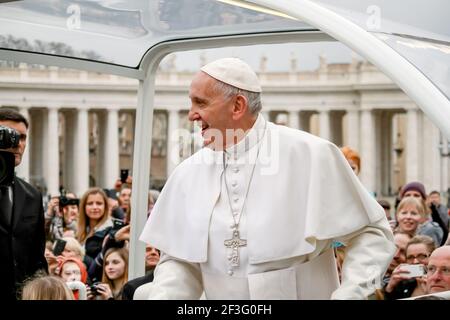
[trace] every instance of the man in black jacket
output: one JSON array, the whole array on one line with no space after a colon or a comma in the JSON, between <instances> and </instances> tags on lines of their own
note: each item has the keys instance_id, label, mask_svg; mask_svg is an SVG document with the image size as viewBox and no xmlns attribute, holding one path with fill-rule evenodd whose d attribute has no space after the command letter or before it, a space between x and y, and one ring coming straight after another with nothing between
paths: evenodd
<instances>
[{"instance_id":1,"label":"man in black jacket","mask_svg":"<svg viewBox=\"0 0 450 320\"><path fill-rule=\"evenodd\" d=\"M44 217L42 197L39 191L20 178L14 177L12 184L3 188L1 196L2 207L0 213L0 273L3 279L0 289L0 299L12 300L16 299L23 282L25 280L39 270L47 271L47 263L44 256L45 244ZM13 153L16 168L20 163L25 150L28 126L28 121L19 113L12 109L0 108L0 125L14 129L20 134L19 146L5 150Z\"/></svg>"},{"instance_id":2,"label":"man in black jacket","mask_svg":"<svg viewBox=\"0 0 450 320\"><path fill-rule=\"evenodd\" d=\"M146 273L144 276L133 279L129 281L125 284L123 288L122 299L125 300L133 300L134 293L137 288L142 285L153 281L153 273L154 269L159 261L160 257L160 251L148 245L146 247L146 268L145 266Z\"/></svg>"}]
</instances>

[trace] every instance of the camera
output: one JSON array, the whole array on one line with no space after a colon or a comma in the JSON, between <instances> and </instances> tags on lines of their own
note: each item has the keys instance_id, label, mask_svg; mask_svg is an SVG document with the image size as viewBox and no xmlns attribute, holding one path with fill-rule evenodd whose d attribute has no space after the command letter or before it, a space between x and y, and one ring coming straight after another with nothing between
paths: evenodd
<instances>
[{"instance_id":1,"label":"camera","mask_svg":"<svg viewBox=\"0 0 450 320\"><path fill-rule=\"evenodd\" d=\"M0 186L10 186L12 183L14 178L15 158L14 154L10 152L4 151L0 151ZM19 145L20 135L17 131L11 128L4 126L0 125L0 149L8 149L17 147Z\"/></svg>"},{"instance_id":2,"label":"camera","mask_svg":"<svg viewBox=\"0 0 450 320\"><path fill-rule=\"evenodd\" d=\"M118 231L122 228L126 226L127 225L124 221L120 219L112 218L113 223L113 227L110 229L109 234L110 238L115 240L115 236L117 232Z\"/></svg>"},{"instance_id":3,"label":"camera","mask_svg":"<svg viewBox=\"0 0 450 320\"><path fill-rule=\"evenodd\" d=\"M18 147L20 139L20 134L14 129L4 126L0 125L0 149L6 149Z\"/></svg>"},{"instance_id":4,"label":"camera","mask_svg":"<svg viewBox=\"0 0 450 320\"><path fill-rule=\"evenodd\" d=\"M100 294L97 289L97 285L101 283L102 282L94 282L90 287L91 293L95 296L99 295Z\"/></svg>"},{"instance_id":5,"label":"camera","mask_svg":"<svg viewBox=\"0 0 450 320\"><path fill-rule=\"evenodd\" d=\"M79 204L79 199L69 198L68 198L65 196L61 196L59 199L59 206L62 208L69 205L74 205L78 206Z\"/></svg>"}]
</instances>

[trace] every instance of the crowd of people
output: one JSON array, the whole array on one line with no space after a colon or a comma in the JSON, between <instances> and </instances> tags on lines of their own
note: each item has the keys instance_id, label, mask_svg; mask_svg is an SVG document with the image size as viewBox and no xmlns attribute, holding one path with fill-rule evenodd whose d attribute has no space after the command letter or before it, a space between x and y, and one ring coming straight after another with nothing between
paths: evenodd
<instances>
[{"instance_id":1,"label":"crowd of people","mask_svg":"<svg viewBox=\"0 0 450 320\"><path fill-rule=\"evenodd\" d=\"M44 205L38 190L17 177L2 190L0 232L1 253L0 272L10 276L0 291L2 297L24 299L71 299L106 300L133 299L135 292L148 299L197 299L203 296L209 299L399 299L438 293L450 289L450 262L449 211L441 202L438 190L427 193L423 184L417 181L409 182L402 187L394 204L369 193L357 178L362 166L358 152L348 147L338 148L330 142L301 131L270 123L261 114L261 88L257 75L247 63L235 58L227 58L214 61L201 68L192 81L189 94L192 104L188 118L201 124L204 148L177 166L160 194L153 189L148 192L147 222L139 240L146 242L146 275L136 279L128 279L132 178L118 179L113 189L91 188L80 195L62 189L61 194L51 195ZM27 120L15 110L0 110L0 124L14 128L20 135L20 143L9 150L15 156L15 166L19 165L25 148L28 126ZM323 201L321 194L327 194L327 201ZM231 128L236 135L228 135Z\"/></svg>"},{"instance_id":2,"label":"crowd of people","mask_svg":"<svg viewBox=\"0 0 450 320\"><path fill-rule=\"evenodd\" d=\"M124 184L119 179L114 189L89 188L79 199L73 192L66 192L50 197L46 206L45 215L46 244L45 255L48 265L47 272L39 271L37 275L26 281L22 293L22 299L60 299L117 300L121 299L131 300L137 285L152 281L152 272L159 260L159 250L150 246L146 246L146 275L140 279L128 280L128 269L131 207L131 186L132 180L129 176ZM83 297L78 293L82 290L75 288L68 295L67 290L61 290L60 281L64 283L80 282L85 285ZM156 189L148 192L148 216L159 193ZM48 289L52 285L54 290Z\"/></svg>"},{"instance_id":3,"label":"crowd of people","mask_svg":"<svg viewBox=\"0 0 450 320\"><path fill-rule=\"evenodd\" d=\"M383 278L381 288L375 292L374 298L390 300L409 298L450 290L450 239L448 235L450 210L447 206L441 203L441 197L439 191L433 190L428 194L422 182L414 181L408 183L401 187L393 205L384 199L377 200L385 211L388 220L393 231L396 248L396 253ZM359 155L356 151L344 146L341 150L348 161L353 171L358 175L360 170L361 162ZM336 253L338 266L343 263L344 256L342 248L336 246Z\"/></svg>"}]
</instances>

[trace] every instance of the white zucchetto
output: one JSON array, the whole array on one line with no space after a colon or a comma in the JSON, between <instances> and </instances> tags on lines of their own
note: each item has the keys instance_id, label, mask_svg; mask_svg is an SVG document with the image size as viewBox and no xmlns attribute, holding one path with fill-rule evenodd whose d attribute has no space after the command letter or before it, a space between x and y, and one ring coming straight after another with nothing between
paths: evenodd
<instances>
[{"instance_id":1,"label":"white zucchetto","mask_svg":"<svg viewBox=\"0 0 450 320\"><path fill-rule=\"evenodd\" d=\"M257 75L249 65L241 60L236 58L223 58L207 64L201 68L201 70L217 80L221 81L232 86L245 90L253 92L262 92L261 87Z\"/></svg>"}]
</instances>

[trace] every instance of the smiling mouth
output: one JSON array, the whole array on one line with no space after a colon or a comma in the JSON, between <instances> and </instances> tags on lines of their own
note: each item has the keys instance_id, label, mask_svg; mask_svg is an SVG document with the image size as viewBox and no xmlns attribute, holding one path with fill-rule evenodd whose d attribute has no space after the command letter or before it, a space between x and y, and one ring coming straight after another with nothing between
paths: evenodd
<instances>
[{"instance_id":1,"label":"smiling mouth","mask_svg":"<svg viewBox=\"0 0 450 320\"><path fill-rule=\"evenodd\" d=\"M205 124L202 124L201 131L202 136L204 135L207 129L209 129L209 125Z\"/></svg>"}]
</instances>

